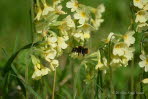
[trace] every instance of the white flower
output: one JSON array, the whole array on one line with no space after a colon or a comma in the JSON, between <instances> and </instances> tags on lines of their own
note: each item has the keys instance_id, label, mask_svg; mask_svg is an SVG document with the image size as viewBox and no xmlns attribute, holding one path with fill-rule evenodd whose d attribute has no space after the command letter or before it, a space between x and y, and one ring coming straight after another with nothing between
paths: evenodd
<instances>
[{"instance_id":1,"label":"white flower","mask_svg":"<svg viewBox=\"0 0 148 99\"><path fill-rule=\"evenodd\" d=\"M72 27L70 28L75 28L75 24L73 20L72 20L70 15L68 15L65 20L67 24L67 26Z\"/></svg>"},{"instance_id":2,"label":"white flower","mask_svg":"<svg viewBox=\"0 0 148 99\"><path fill-rule=\"evenodd\" d=\"M83 37L84 35L84 39L89 39L90 37L90 33L84 33Z\"/></svg>"},{"instance_id":3,"label":"white flower","mask_svg":"<svg viewBox=\"0 0 148 99\"><path fill-rule=\"evenodd\" d=\"M101 18L102 17L102 13L105 12L105 8L103 4L102 4L98 6L95 13L96 13L95 16L97 18Z\"/></svg>"},{"instance_id":4,"label":"white flower","mask_svg":"<svg viewBox=\"0 0 148 99\"><path fill-rule=\"evenodd\" d=\"M49 68L45 67L41 67L40 69L35 66L35 70L32 76L33 79L38 80L43 76L47 75L50 70Z\"/></svg>"},{"instance_id":5,"label":"white flower","mask_svg":"<svg viewBox=\"0 0 148 99\"><path fill-rule=\"evenodd\" d=\"M108 36L106 40L105 39L105 43L108 43L115 38L115 37L113 32L111 32Z\"/></svg>"},{"instance_id":6,"label":"white flower","mask_svg":"<svg viewBox=\"0 0 148 99\"><path fill-rule=\"evenodd\" d=\"M52 60L50 63L50 68L54 71L56 67L60 66L59 65L59 61L57 60Z\"/></svg>"},{"instance_id":7,"label":"white flower","mask_svg":"<svg viewBox=\"0 0 148 99\"><path fill-rule=\"evenodd\" d=\"M42 11L40 7L38 10L37 16L36 14L35 20L38 20L39 21L42 14Z\"/></svg>"},{"instance_id":8,"label":"white flower","mask_svg":"<svg viewBox=\"0 0 148 99\"><path fill-rule=\"evenodd\" d=\"M116 55L123 56L125 52L125 49L127 49L127 45L123 42L118 42L120 43L115 44L113 50L113 55Z\"/></svg>"},{"instance_id":9,"label":"white flower","mask_svg":"<svg viewBox=\"0 0 148 99\"><path fill-rule=\"evenodd\" d=\"M57 43L57 37L48 37L47 40L48 45L52 47L53 48L55 48L57 45L56 41Z\"/></svg>"},{"instance_id":10,"label":"white flower","mask_svg":"<svg viewBox=\"0 0 148 99\"><path fill-rule=\"evenodd\" d=\"M141 60L143 60L139 62L139 66L142 67L146 68L145 69L145 72L148 72L148 55L141 54L140 57Z\"/></svg>"},{"instance_id":11,"label":"white flower","mask_svg":"<svg viewBox=\"0 0 148 99\"><path fill-rule=\"evenodd\" d=\"M79 5L77 0L72 0L68 2L67 1L66 6L67 8L71 8L71 12L73 12L77 10Z\"/></svg>"},{"instance_id":12,"label":"white flower","mask_svg":"<svg viewBox=\"0 0 148 99\"><path fill-rule=\"evenodd\" d=\"M112 56L112 59L111 64L114 64L121 63L121 60L119 56Z\"/></svg>"},{"instance_id":13,"label":"white flower","mask_svg":"<svg viewBox=\"0 0 148 99\"><path fill-rule=\"evenodd\" d=\"M38 80L42 77L42 72L38 69L36 70L35 70L32 76L33 79Z\"/></svg>"},{"instance_id":14,"label":"white flower","mask_svg":"<svg viewBox=\"0 0 148 99\"><path fill-rule=\"evenodd\" d=\"M67 13L62 10L62 5L59 5L55 7L55 12L59 14L65 14Z\"/></svg>"},{"instance_id":15,"label":"white flower","mask_svg":"<svg viewBox=\"0 0 148 99\"><path fill-rule=\"evenodd\" d=\"M130 46L130 45L135 43L135 38L132 36L136 33L133 31L128 31L124 36L123 34L124 42L125 43L129 46Z\"/></svg>"},{"instance_id":16,"label":"white flower","mask_svg":"<svg viewBox=\"0 0 148 99\"><path fill-rule=\"evenodd\" d=\"M58 39L57 43L58 43L57 47L60 49L66 49L68 45L65 43L66 41L67 40L62 37L58 37Z\"/></svg>"},{"instance_id":17,"label":"white flower","mask_svg":"<svg viewBox=\"0 0 148 99\"><path fill-rule=\"evenodd\" d=\"M96 69L100 68L98 69L102 70L106 69L107 64L107 60L104 56L103 59L102 58L103 62L102 64L101 59L101 55L99 50L98 53L98 63L95 68Z\"/></svg>"},{"instance_id":18,"label":"white flower","mask_svg":"<svg viewBox=\"0 0 148 99\"><path fill-rule=\"evenodd\" d=\"M88 16L86 12L82 10L76 10L78 11L74 14L74 18L79 20L79 24L84 25L84 23L88 20Z\"/></svg>"},{"instance_id":19,"label":"white flower","mask_svg":"<svg viewBox=\"0 0 148 99\"><path fill-rule=\"evenodd\" d=\"M138 24L138 25L136 29L136 31L141 32L148 30L148 24L146 23L142 23Z\"/></svg>"},{"instance_id":20,"label":"white flower","mask_svg":"<svg viewBox=\"0 0 148 99\"><path fill-rule=\"evenodd\" d=\"M148 19L148 12L145 10L141 10L137 12L136 17L135 23L136 22L138 22L143 23L147 21Z\"/></svg>"},{"instance_id":21,"label":"white flower","mask_svg":"<svg viewBox=\"0 0 148 99\"><path fill-rule=\"evenodd\" d=\"M145 84L148 84L148 78L146 78L141 81Z\"/></svg>"},{"instance_id":22,"label":"white flower","mask_svg":"<svg viewBox=\"0 0 148 99\"><path fill-rule=\"evenodd\" d=\"M97 18L93 20L92 18L91 21L95 29L98 30L102 22L104 22L104 19Z\"/></svg>"},{"instance_id":23,"label":"white flower","mask_svg":"<svg viewBox=\"0 0 148 99\"><path fill-rule=\"evenodd\" d=\"M124 57L125 57L127 61L132 60L133 56L133 52L136 50L132 47L125 49Z\"/></svg>"},{"instance_id":24,"label":"white flower","mask_svg":"<svg viewBox=\"0 0 148 99\"><path fill-rule=\"evenodd\" d=\"M80 31L77 31L77 32L73 34L74 38L78 41L82 40L83 42L84 38L84 34Z\"/></svg>"},{"instance_id":25,"label":"white flower","mask_svg":"<svg viewBox=\"0 0 148 99\"><path fill-rule=\"evenodd\" d=\"M94 30L95 30L93 26L87 23L86 23L83 25L78 26L78 31L81 31L85 33L89 33Z\"/></svg>"},{"instance_id":26,"label":"white flower","mask_svg":"<svg viewBox=\"0 0 148 99\"><path fill-rule=\"evenodd\" d=\"M144 7L143 9L146 10L148 10L148 2Z\"/></svg>"},{"instance_id":27,"label":"white flower","mask_svg":"<svg viewBox=\"0 0 148 99\"><path fill-rule=\"evenodd\" d=\"M44 55L45 53L45 58L48 62L49 59L54 59L55 58L57 53L55 49L50 49L46 51L45 51Z\"/></svg>"},{"instance_id":28,"label":"white flower","mask_svg":"<svg viewBox=\"0 0 148 99\"><path fill-rule=\"evenodd\" d=\"M42 15L46 15L50 12L55 10L55 9L49 6L45 3L44 5L44 9L43 10Z\"/></svg>"},{"instance_id":29,"label":"white flower","mask_svg":"<svg viewBox=\"0 0 148 99\"><path fill-rule=\"evenodd\" d=\"M42 75L42 76L47 75L50 70L50 69L46 67L42 67L41 71Z\"/></svg>"},{"instance_id":30,"label":"white flower","mask_svg":"<svg viewBox=\"0 0 148 99\"><path fill-rule=\"evenodd\" d=\"M148 2L147 0L133 0L134 6L138 7L138 8L142 9L144 5Z\"/></svg>"}]
</instances>

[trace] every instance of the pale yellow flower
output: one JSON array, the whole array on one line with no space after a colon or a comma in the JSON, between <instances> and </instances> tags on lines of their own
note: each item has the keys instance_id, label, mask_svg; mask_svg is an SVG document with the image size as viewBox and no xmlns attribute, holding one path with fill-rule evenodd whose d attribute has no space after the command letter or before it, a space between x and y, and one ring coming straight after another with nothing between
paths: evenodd
<instances>
[{"instance_id":1,"label":"pale yellow flower","mask_svg":"<svg viewBox=\"0 0 148 99\"><path fill-rule=\"evenodd\" d=\"M98 18L94 19L95 20L91 19L91 21L95 29L98 30L102 22L104 22L104 19Z\"/></svg>"},{"instance_id":2,"label":"pale yellow flower","mask_svg":"<svg viewBox=\"0 0 148 99\"><path fill-rule=\"evenodd\" d=\"M148 24L146 23L142 23L138 24L138 25L136 29L136 31L141 32L148 30Z\"/></svg>"},{"instance_id":3,"label":"pale yellow flower","mask_svg":"<svg viewBox=\"0 0 148 99\"><path fill-rule=\"evenodd\" d=\"M67 24L67 26L72 27L70 28L75 28L75 24L70 15L68 15L65 20Z\"/></svg>"},{"instance_id":4,"label":"pale yellow flower","mask_svg":"<svg viewBox=\"0 0 148 99\"><path fill-rule=\"evenodd\" d=\"M123 56L125 52L125 49L127 49L127 45L123 42L118 42L120 43L115 44L113 50L113 54L116 55Z\"/></svg>"},{"instance_id":5,"label":"pale yellow flower","mask_svg":"<svg viewBox=\"0 0 148 99\"><path fill-rule=\"evenodd\" d=\"M50 70L49 68L45 67L41 67L40 69L35 66L35 70L32 76L33 79L38 80L42 78L40 77L47 75Z\"/></svg>"},{"instance_id":6,"label":"pale yellow flower","mask_svg":"<svg viewBox=\"0 0 148 99\"><path fill-rule=\"evenodd\" d=\"M75 14L74 13L74 18L79 20L79 24L84 25L84 23L88 20L88 16L86 12L82 10L77 10Z\"/></svg>"},{"instance_id":7,"label":"pale yellow flower","mask_svg":"<svg viewBox=\"0 0 148 99\"><path fill-rule=\"evenodd\" d=\"M143 68L145 68L145 72L148 72L148 55L141 54L140 57L141 60L143 60L139 62L139 66Z\"/></svg>"},{"instance_id":8,"label":"pale yellow flower","mask_svg":"<svg viewBox=\"0 0 148 99\"><path fill-rule=\"evenodd\" d=\"M74 35L73 35L76 40L78 41L82 40L83 42L84 38L84 34L81 32L76 32L78 33L74 33Z\"/></svg>"},{"instance_id":9,"label":"pale yellow flower","mask_svg":"<svg viewBox=\"0 0 148 99\"><path fill-rule=\"evenodd\" d=\"M107 59L104 57L102 58L103 62L102 64L101 59L101 55L99 50L98 52L98 63L95 68L95 69L99 69L102 70L106 69L107 63Z\"/></svg>"},{"instance_id":10,"label":"pale yellow flower","mask_svg":"<svg viewBox=\"0 0 148 99\"><path fill-rule=\"evenodd\" d=\"M66 44L66 40L68 40L62 37L58 37L57 43L58 43L57 47L61 49L66 49L68 45Z\"/></svg>"},{"instance_id":11,"label":"pale yellow flower","mask_svg":"<svg viewBox=\"0 0 148 99\"><path fill-rule=\"evenodd\" d=\"M84 39L89 39L90 37L90 33L84 33Z\"/></svg>"},{"instance_id":12,"label":"pale yellow flower","mask_svg":"<svg viewBox=\"0 0 148 99\"><path fill-rule=\"evenodd\" d=\"M115 37L113 32L111 32L108 36L106 40L105 39L105 43L108 43L114 39Z\"/></svg>"},{"instance_id":13,"label":"pale yellow flower","mask_svg":"<svg viewBox=\"0 0 148 99\"><path fill-rule=\"evenodd\" d=\"M33 79L37 80L41 79L42 75L42 74L41 70L37 69L38 70L35 70L32 76Z\"/></svg>"},{"instance_id":14,"label":"pale yellow flower","mask_svg":"<svg viewBox=\"0 0 148 99\"><path fill-rule=\"evenodd\" d=\"M146 5L145 4L143 9L148 11L148 4L147 2Z\"/></svg>"},{"instance_id":15,"label":"pale yellow flower","mask_svg":"<svg viewBox=\"0 0 148 99\"><path fill-rule=\"evenodd\" d=\"M59 5L55 7L55 12L59 14L65 14L67 13L63 11L62 8L63 8L62 5Z\"/></svg>"},{"instance_id":16,"label":"pale yellow flower","mask_svg":"<svg viewBox=\"0 0 148 99\"><path fill-rule=\"evenodd\" d=\"M132 47L125 49L124 56L125 57L127 61L132 60L133 56L133 52L136 50Z\"/></svg>"},{"instance_id":17,"label":"pale yellow flower","mask_svg":"<svg viewBox=\"0 0 148 99\"><path fill-rule=\"evenodd\" d=\"M141 10L137 12L136 17L135 23L136 22L138 22L143 23L147 21L148 19L148 12L145 10Z\"/></svg>"},{"instance_id":18,"label":"pale yellow flower","mask_svg":"<svg viewBox=\"0 0 148 99\"><path fill-rule=\"evenodd\" d=\"M47 41L48 45L52 47L53 48L55 48L57 45L56 41L57 43L57 37L47 37Z\"/></svg>"},{"instance_id":19,"label":"pale yellow flower","mask_svg":"<svg viewBox=\"0 0 148 99\"><path fill-rule=\"evenodd\" d=\"M123 34L124 42L125 43L129 46L130 46L130 45L135 43L135 38L132 36L136 33L133 31L128 31L124 36Z\"/></svg>"},{"instance_id":20,"label":"pale yellow flower","mask_svg":"<svg viewBox=\"0 0 148 99\"><path fill-rule=\"evenodd\" d=\"M67 8L71 8L71 12L73 12L77 10L79 5L77 0L72 0L68 2L67 1L66 6Z\"/></svg>"},{"instance_id":21,"label":"pale yellow flower","mask_svg":"<svg viewBox=\"0 0 148 99\"><path fill-rule=\"evenodd\" d=\"M42 12L42 15L46 15L50 12L55 10L55 9L49 6L45 3L44 6L44 8Z\"/></svg>"},{"instance_id":22,"label":"pale yellow flower","mask_svg":"<svg viewBox=\"0 0 148 99\"><path fill-rule=\"evenodd\" d=\"M50 64L50 68L54 71L56 67L60 66L59 65L59 61L57 60L51 60Z\"/></svg>"},{"instance_id":23,"label":"pale yellow flower","mask_svg":"<svg viewBox=\"0 0 148 99\"><path fill-rule=\"evenodd\" d=\"M148 1L146 0L133 0L134 6L138 7L138 8L142 9L144 6Z\"/></svg>"},{"instance_id":24,"label":"pale yellow flower","mask_svg":"<svg viewBox=\"0 0 148 99\"><path fill-rule=\"evenodd\" d=\"M95 17L97 18L101 18L102 17L102 13L105 12L105 6L102 4L98 6L95 13Z\"/></svg>"},{"instance_id":25,"label":"pale yellow flower","mask_svg":"<svg viewBox=\"0 0 148 99\"><path fill-rule=\"evenodd\" d=\"M38 20L39 21L41 17L42 13L42 12L41 8L38 8L38 10L37 14L35 18L35 20Z\"/></svg>"},{"instance_id":26,"label":"pale yellow flower","mask_svg":"<svg viewBox=\"0 0 148 99\"><path fill-rule=\"evenodd\" d=\"M45 58L48 62L49 59L54 59L56 57L57 51L54 49L50 49L46 51L45 50L44 56L45 54Z\"/></svg>"},{"instance_id":27,"label":"pale yellow flower","mask_svg":"<svg viewBox=\"0 0 148 99\"><path fill-rule=\"evenodd\" d=\"M146 78L141 81L145 84L148 84L148 78Z\"/></svg>"}]
</instances>

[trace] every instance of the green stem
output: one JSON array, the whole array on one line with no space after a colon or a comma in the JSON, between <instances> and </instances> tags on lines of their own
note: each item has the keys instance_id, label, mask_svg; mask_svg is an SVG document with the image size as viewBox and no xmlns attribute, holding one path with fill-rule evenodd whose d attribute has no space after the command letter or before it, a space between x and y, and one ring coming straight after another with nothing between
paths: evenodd
<instances>
[{"instance_id":1,"label":"green stem","mask_svg":"<svg viewBox=\"0 0 148 99\"><path fill-rule=\"evenodd\" d=\"M131 77L131 92L134 92L134 76L132 72ZM131 71L134 71L134 55L133 58L131 65ZM131 94L131 99L134 99L134 95Z\"/></svg>"},{"instance_id":2,"label":"green stem","mask_svg":"<svg viewBox=\"0 0 148 99\"><path fill-rule=\"evenodd\" d=\"M112 81L113 77L112 67L110 66L111 58L111 48L110 50L111 45L110 47L111 43L109 41L108 48L108 63L110 74L110 87L111 93L110 91L111 97L111 99L115 99L114 95L115 93L114 91L113 80Z\"/></svg>"},{"instance_id":3,"label":"green stem","mask_svg":"<svg viewBox=\"0 0 148 99\"><path fill-rule=\"evenodd\" d=\"M54 77L53 86L52 95L52 99L54 99L55 94L55 90L56 80L56 70L55 68Z\"/></svg>"}]
</instances>

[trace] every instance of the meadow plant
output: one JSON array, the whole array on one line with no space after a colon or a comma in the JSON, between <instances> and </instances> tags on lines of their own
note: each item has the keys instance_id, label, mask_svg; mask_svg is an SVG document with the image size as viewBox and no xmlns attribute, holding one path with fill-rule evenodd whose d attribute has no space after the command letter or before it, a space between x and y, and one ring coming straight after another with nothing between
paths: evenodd
<instances>
[{"instance_id":1,"label":"meadow plant","mask_svg":"<svg viewBox=\"0 0 148 99\"><path fill-rule=\"evenodd\" d=\"M102 23L106 20L103 19L103 13L105 13L105 7L102 3L96 7L97 8L93 7L79 3L79 1L75 0L69 0L64 6L65 0L54 0L50 3L45 0L36 0L32 3L33 9L33 32L33 43L25 46L13 55L8 61L5 66L9 68L5 68L4 74L8 80L10 67L14 73L18 78L18 82L22 84L21 89L31 90L31 93L37 97L40 96L34 90L27 86L28 82L26 84L23 77L19 76L13 66L11 66L13 61L20 51L26 49L31 49L31 53L29 55L33 65L34 71L31 75L33 80L37 82L41 82L40 86L45 86L49 84L44 79L51 75L53 80L53 89L45 94L44 98L49 99L50 95L46 95L52 92L52 99L59 99L60 95L54 93L62 90L67 96L62 97L69 99L76 98L81 99L85 99L84 93L91 97L87 99L104 99L108 98L114 99L118 99L118 95L116 93L116 86L114 82L115 74L118 70L123 69L130 68L131 71L130 76L130 89L126 88L131 92L137 92L136 86L140 87L140 91L145 92L138 99L146 99L147 95L147 88L148 80L147 76L145 76L148 71L148 55L147 50L148 24L148 0L133 0L131 3L131 8L132 16L131 23L129 27L125 33L116 33L110 32L108 36L100 41L102 45L98 47L95 51L90 51L86 54L82 54L82 48L79 52L72 52L73 48L85 47L88 43L92 42L90 40L94 32L98 32ZM65 54L68 62L64 64L64 68L63 72L56 73L57 69L61 69L63 68L58 66L61 65L60 57L64 57ZM63 73L65 75L67 68L72 68L72 75L68 74L65 79L59 82L56 87L56 82L64 78L59 74ZM59 88L67 82L69 87L73 89L69 96L65 88ZM139 66L140 68L140 72L136 79L134 73ZM136 96L129 95L130 99L135 99ZM119 94L119 98L123 97L123 93ZM141 35L139 41L137 35ZM27 99L30 95L25 94ZM60 76L56 80L56 75ZM78 81L81 85L76 85ZM88 93L85 93L87 89L88 89ZM7 93L7 89L3 92ZM139 49L136 49L138 45ZM76 76L80 75L79 78ZM69 79L72 80L70 83ZM83 75L85 77L80 77ZM51 74L54 72L54 75Z\"/></svg>"}]
</instances>

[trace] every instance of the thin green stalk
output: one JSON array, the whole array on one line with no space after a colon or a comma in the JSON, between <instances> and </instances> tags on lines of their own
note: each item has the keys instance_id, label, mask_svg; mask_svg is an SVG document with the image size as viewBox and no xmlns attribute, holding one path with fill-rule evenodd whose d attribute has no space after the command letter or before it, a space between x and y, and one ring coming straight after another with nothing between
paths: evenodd
<instances>
[{"instance_id":1,"label":"thin green stalk","mask_svg":"<svg viewBox=\"0 0 148 99\"><path fill-rule=\"evenodd\" d=\"M131 92L134 92L134 76L132 72L131 77ZM131 71L134 71L134 56L131 64ZM131 99L134 99L134 95L131 94Z\"/></svg>"},{"instance_id":2,"label":"thin green stalk","mask_svg":"<svg viewBox=\"0 0 148 99\"><path fill-rule=\"evenodd\" d=\"M111 58L111 51L110 46L111 48L111 43L109 41L108 48L108 63L110 74L110 87L111 93L110 91L111 97L111 99L115 99L114 94L115 94L114 89L113 82L112 78L113 80L113 76L112 67L110 66Z\"/></svg>"},{"instance_id":3,"label":"thin green stalk","mask_svg":"<svg viewBox=\"0 0 148 99\"><path fill-rule=\"evenodd\" d=\"M55 90L56 80L56 70L55 68L54 77L53 86L52 95L52 99L54 99L55 94Z\"/></svg>"},{"instance_id":4,"label":"thin green stalk","mask_svg":"<svg viewBox=\"0 0 148 99\"><path fill-rule=\"evenodd\" d=\"M73 59L70 59L70 63L72 75L72 85L73 89L72 87L73 91L73 99L75 99L76 92L75 83L75 71L74 70L75 68L73 64Z\"/></svg>"}]
</instances>

